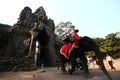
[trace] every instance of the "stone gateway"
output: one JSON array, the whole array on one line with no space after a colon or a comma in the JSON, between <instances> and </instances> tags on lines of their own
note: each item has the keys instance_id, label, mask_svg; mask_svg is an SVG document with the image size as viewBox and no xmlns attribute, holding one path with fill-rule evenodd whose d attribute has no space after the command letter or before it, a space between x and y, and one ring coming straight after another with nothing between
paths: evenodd
<instances>
[{"instance_id":1,"label":"stone gateway","mask_svg":"<svg viewBox=\"0 0 120 80\"><path fill-rule=\"evenodd\" d=\"M47 66L55 66L56 64L56 52L55 46L58 46L59 42L57 40L56 36L54 32L55 27L54 22L52 19L48 18L45 11L43 7L40 7L33 13L31 8L29 7L25 7L21 12L19 17L17 23L16 22L13 26L2 24L0 24L0 66L0 71L15 70L13 71L24 70L31 70L35 69L40 66L41 66L41 63L44 63L46 67ZM37 55L35 52L36 45L36 41L38 41L39 45L39 51L40 51ZM35 60L36 58L36 62Z\"/></svg>"}]
</instances>

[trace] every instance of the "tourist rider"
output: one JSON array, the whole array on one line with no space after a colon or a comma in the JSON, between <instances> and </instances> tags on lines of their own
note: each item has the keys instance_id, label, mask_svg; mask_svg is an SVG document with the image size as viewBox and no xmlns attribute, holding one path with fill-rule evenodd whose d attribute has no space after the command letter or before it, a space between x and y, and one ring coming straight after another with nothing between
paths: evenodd
<instances>
[{"instance_id":1,"label":"tourist rider","mask_svg":"<svg viewBox=\"0 0 120 80\"><path fill-rule=\"evenodd\" d=\"M67 30L63 36L62 39L62 41L66 42L65 43L60 50L60 54L61 53L67 58L69 58L69 55L72 49L74 48L78 48L79 47L78 44L78 40L82 39L81 38L77 33L80 31L77 29L75 30L73 31L75 32L70 33L70 30ZM70 38L71 38L71 39L70 40Z\"/></svg>"},{"instance_id":2,"label":"tourist rider","mask_svg":"<svg viewBox=\"0 0 120 80\"><path fill-rule=\"evenodd\" d=\"M73 36L73 37L76 44L77 46L78 44L78 39L79 41L82 37L78 35L79 30L77 29L75 30L73 30L75 31L70 34Z\"/></svg>"}]
</instances>

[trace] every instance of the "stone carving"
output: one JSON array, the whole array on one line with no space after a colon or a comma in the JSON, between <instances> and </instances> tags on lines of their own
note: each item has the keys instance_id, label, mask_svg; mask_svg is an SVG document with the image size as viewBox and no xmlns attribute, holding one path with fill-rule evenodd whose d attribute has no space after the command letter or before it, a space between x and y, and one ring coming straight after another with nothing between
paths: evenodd
<instances>
[{"instance_id":1,"label":"stone carving","mask_svg":"<svg viewBox=\"0 0 120 80\"><path fill-rule=\"evenodd\" d=\"M37 18L37 21L38 25L40 22L47 23L47 18L45 10L44 11L43 7L39 7L34 13L34 14Z\"/></svg>"},{"instance_id":2,"label":"stone carving","mask_svg":"<svg viewBox=\"0 0 120 80\"><path fill-rule=\"evenodd\" d=\"M45 66L55 66L56 57L55 52L56 52L55 47L56 41L56 37L54 31L55 27L54 22L52 19L48 19L48 18L46 15L46 13L43 7L39 7L33 14L32 11L30 7L25 7L21 12L19 17L17 23L12 26L0 24L0 42L2 43L0 46L0 66L0 70L15 70L13 71L24 69L29 70L34 69L42 64L40 63L43 62L44 62ZM41 53L37 54L37 61L34 60L35 54L35 43L37 40L40 44L40 52ZM54 56L55 58L53 58Z\"/></svg>"}]
</instances>

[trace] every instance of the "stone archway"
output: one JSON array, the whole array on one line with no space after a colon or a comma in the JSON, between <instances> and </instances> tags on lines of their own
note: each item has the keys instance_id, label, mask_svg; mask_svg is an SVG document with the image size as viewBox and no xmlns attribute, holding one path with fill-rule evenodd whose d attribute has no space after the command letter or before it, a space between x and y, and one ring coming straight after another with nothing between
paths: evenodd
<instances>
[{"instance_id":1,"label":"stone archway","mask_svg":"<svg viewBox=\"0 0 120 80\"><path fill-rule=\"evenodd\" d=\"M46 66L53 66L55 65L56 57L56 51L55 49L56 39L54 31L55 29L54 21L52 19L48 18L44 9L42 8L44 7L40 7L33 13L32 14L32 9L28 7L25 7L21 12L19 17L17 23L16 22L13 26L5 25L1 25L0 23L1 28L0 29L0 40L2 44L4 44L5 45L0 45L0 51L1 55L0 56L0 61L5 60L9 61L10 65L17 66L19 67L20 64L20 68L28 68L28 66L30 66L30 69L33 69L34 62L35 50L35 45L36 40L38 40L40 44L40 54L38 54L37 66L38 65L39 67L42 60L40 59L43 59ZM11 62L14 63L12 62L15 61L15 65L11 64ZM5 59L1 59L2 58L3 58L5 57ZM29 65L26 65L26 63L29 64ZM7 56L8 59L6 59ZM1 64L3 63L1 62L0 62ZM12 69L13 68L9 69L12 70ZM14 60L12 61L9 60ZM5 35L3 34L5 33ZM3 32L4 30L4 33ZM6 67L6 64L5 65ZM36 65L35 66L36 68Z\"/></svg>"},{"instance_id":2,"label":"stone archway","mask_svg":"<svg viewBox=\"0 0 120 80\"><path fill-rule=\"evenodd\" d=\"M47 62L46 57L47 59L46 55L47 57L47 52L48 46L47 46L49 41L49 37L45 30L44 29L40 31L39 30L38 36L37 34L36 39L39 43L40 47L39 46L40 51L39 49L40 53L38 54L37 55L37 66L41 66L42 63L46 64Z\"/></svg>"}]
</instances>

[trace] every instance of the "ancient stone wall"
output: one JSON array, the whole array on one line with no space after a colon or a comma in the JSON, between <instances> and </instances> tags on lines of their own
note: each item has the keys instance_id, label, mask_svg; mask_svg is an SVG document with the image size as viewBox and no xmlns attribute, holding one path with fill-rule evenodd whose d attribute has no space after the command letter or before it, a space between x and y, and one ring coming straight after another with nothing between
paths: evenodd
<instances>
[{"instance_id":1,"label":"ancient stone wall","mask_svg":"<svg viewBox=\"0 0 120 80\"><path fill-rule=\"evenodd\" d=\"M56 58L55 52L56 52L55 48L56 42L56 37L54 32L55 28L54 22L52 19L48 18L45 11L43 7L39 7L35 12L32 12L32 9L29 7L25 7L21 12L19 17L17 23L16 23L12 26L1 24L0 25L0 43L1 41L0 48L0 64L2 64L2 66L0 66L0 70L16 70L25 69L29 70L34 69L38 66L41 66L41 63L44 63L47 66L55 66ZM35 63L35 43L37 40L40 44L40 45L39 49L40 51L37 55L37 63ZM43 59L43 62L42 61Z\"/></svg>"}]
</instances>

